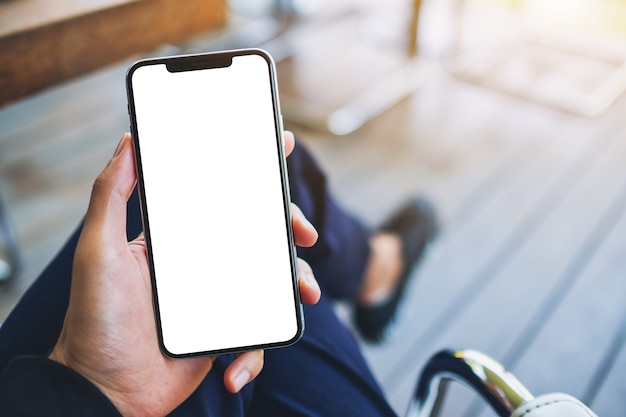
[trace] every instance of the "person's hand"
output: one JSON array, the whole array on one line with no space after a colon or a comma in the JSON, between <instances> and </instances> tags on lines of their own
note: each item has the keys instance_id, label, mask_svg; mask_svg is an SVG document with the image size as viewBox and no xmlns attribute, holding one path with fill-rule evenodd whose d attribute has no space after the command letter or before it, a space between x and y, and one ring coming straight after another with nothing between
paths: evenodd
<instances>
[{"instance_id":1,"label":"person's hand","mask_svg":"<svg viewBox=\"0 0 626 417\"><path fill-rule=\"evenodd\" d=\"M131 138L127 133L120 142L113 157L95 182L83 230L75 253L70 301L61 335L50 357L83 375L99 388L125 416L160 416L168 414L192 393L211 369L213 358L172 359L163 355L159 348L152 302L150 278L145 243L142 235L130 243L126 237L126 203L136 183L136 177ZM224 374L224 384L229 391L236 392L257 376L263 366L263 351L253 351L239 354ZM302 302L312 304L319 300L320 292L310 268L304 261L298 260L298 279ZM309 246L315 243L318 234L297 208L292 205L292 222L296 244L300 246ZM293 149L294 139L292 134L285 132L285 149L287 154Z\"/></svg>"}]
</instances>

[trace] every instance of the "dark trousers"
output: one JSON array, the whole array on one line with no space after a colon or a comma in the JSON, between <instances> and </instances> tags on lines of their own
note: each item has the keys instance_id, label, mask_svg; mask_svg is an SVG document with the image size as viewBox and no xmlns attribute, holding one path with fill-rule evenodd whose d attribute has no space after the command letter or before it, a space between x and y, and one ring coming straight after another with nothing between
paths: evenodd
<instances>
[{"instance_id":1,"label":"dark trousers","mask_svg":"<svg viewBox=\"0 0 626 417\"><path fill-rule=\"evenodd\" d=\"M213 368L196 392L171 414L178 416L350 416L394 416L367 366L353 337L336 317L329 299L349 299L356 296L369 255L368 231L355 219L342 210L329 196L325 177L308 153L299 144L288 159L290 184L292 199L317 228L320 234L319 242L313 248L298 248L298 254L311 265L323 291L323 297L317 305L304 307L306 328L303 338L291 347L266 351L264 369L258 378L236 395L228 393L223 386L223 372L232 360L232 355L221 356L215 362ZM73 254L80 232L79 228L25 294L0 328L0 371L15 357L23 355L46 355L53 348L60 333L69 300ZM137 196L135 192L128 203L127 235L131 240L141 232L141 222Z\"/></svg>"}]
</instances>

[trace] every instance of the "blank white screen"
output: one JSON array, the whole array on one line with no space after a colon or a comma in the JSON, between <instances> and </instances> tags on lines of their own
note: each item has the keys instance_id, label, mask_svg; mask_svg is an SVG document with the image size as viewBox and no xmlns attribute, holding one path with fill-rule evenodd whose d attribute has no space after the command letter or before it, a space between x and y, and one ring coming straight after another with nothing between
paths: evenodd
<instances>
[{"instance_id":1,"label":"blank white screen","mask_svg":"<svg viewBox=\"0 0 626 417\"><path fill-rule=\"evenodd\" d=\"M147 215L149 223L163 343L169 352L177 355L284 342L294 338L299 332L280 172L268 61L256 54L234 57L231 67L170 73L164 64L139 67L131 76L143 174Z\"/></svg>"}]
</instances>

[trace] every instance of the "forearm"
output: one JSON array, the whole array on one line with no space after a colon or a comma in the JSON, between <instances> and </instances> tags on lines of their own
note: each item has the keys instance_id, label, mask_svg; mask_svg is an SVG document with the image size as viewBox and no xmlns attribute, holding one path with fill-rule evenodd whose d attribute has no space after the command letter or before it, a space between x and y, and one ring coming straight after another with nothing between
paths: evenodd
<instances>
[{"instance_id":1,"label":"forearm","mask_svg":"<svg viewBox=\"0 0 626 417\"><path fill-rule=\"evenodd\" d=\"M19 357L11 362L0 375L0 415L22 416L26 417L87 415L97 417L103 416L112 417L122 416L104 394L85 378L72 370L58 363L43 357L36 357Z\"/></svg>"}]
</instances>

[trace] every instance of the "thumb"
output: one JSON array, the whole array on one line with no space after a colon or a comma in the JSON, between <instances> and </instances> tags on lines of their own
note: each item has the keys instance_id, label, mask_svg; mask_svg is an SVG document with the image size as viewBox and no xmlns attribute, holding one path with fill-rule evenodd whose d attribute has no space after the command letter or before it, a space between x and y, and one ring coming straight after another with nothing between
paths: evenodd
<instances>
[{"instance_id":1,"label":"thumb","mask_svg":"<svg viewBox=\"0 0 626 417\"><path fill-rule=\"evenodd\" d=\"M132 148L132 142L130 134L126 133L120 141L112 158L96 179L93 188L82 234L89 236L88 240L95 242L117 242L121 239L126 244L126 216L127 202L134 188L137 179Z\"/></svg>"}]
</instances>

